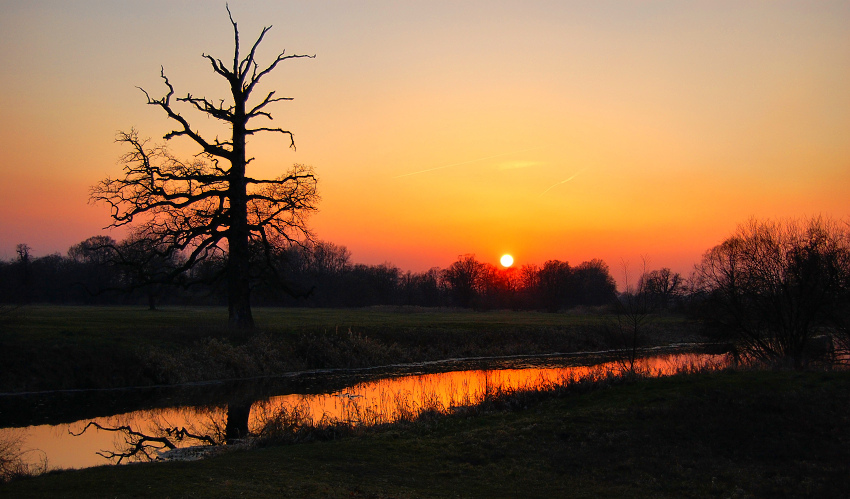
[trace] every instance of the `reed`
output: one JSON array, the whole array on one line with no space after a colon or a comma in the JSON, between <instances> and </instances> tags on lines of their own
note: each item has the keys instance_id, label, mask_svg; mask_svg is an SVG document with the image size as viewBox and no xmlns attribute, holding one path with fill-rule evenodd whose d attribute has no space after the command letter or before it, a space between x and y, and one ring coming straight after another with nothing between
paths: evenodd
<instances>
[{"instance_id":1,"label":"reed","mask_svg":"<svg viewBox=\"0 0 850 499\"><path fill-rule=\"evenodd\" d=\"M672 373L664 373L646 368L626 369L613 365L594 367L585 374L578 375L573 372L553 378L544 377L516 386L504 386L494 383L486 376L482 388L471 390L468 386L452 387L447 394L439 395L433 390L422 390L417 396L409 391L391 392L384 391L379 395L380 402L371 406L362 405L357 399L348 399L340 415L336 416L324 413L317 420L306 405L302 404L258 408L263 415L256 418L258 427L253 445L266 446L332 439L384 430L391 427L406 427L428 424L436 419L448 417L473 417L492 412L521 410L544 400L588 392L665 375L680 376L717 372L730 369L718 363L693 361L676 367Z\"/></svg>"}]
</instances>

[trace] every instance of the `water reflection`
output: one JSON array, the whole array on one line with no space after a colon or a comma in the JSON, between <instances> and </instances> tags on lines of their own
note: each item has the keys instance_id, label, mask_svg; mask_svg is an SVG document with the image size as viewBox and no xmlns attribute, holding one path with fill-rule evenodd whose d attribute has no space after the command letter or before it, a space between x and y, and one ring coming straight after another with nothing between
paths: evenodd
<instances>
[{"instance_id":1,"label":"water reflection","mask_svg":"<svg viewBox=\"0 0 850 499\"><path fill-rule=\"evenodd\" d=\"M412 419L424 411L449 412L456 408L476 404L499 393L530 389L543 389L566 385L581 379L592 380L621 374L626 370L621 363L615 361L596 365L548 368L461 371L389 378L362 383L329 394L277 396L255 405L251 428L255 430L282 408L298 407L302 417L309 423L340 422L355 425L372 425ZM726 366L726 355L676 354L642 359L637 362L636 369L651 376L671 375L684 369L696 369L708 366Z\"/></svg>"},{"instance_id":2,"label":"water reflection","mask_svg":"<svg viewBox=\"0 0 850 499\"><path fill-rule=\"evenodd\" d=\"M36 450L24 450L23 445L25 434L21 429L14 429L10 431L0 433L0 484L20 476L41 473L47 471L46 457L42 451Z\"/></svg>"},{"instance_id":3,"label":"water reflection","mask_svg":"<svg viewBox=\"0 0 850 499\"><path fill-rule=\"evenodd\" d=\"M249 421L253 401L243 401L235 402L228 405L226 414L225 431L225 443L230 445L249 436Z\"/></svg>"},{"instance_id":4,"label":"water reflection","mask_svg":"<svg viewBox=\"0 0 850 499\"><path fill-rule=\"evenodd\" d=\"M394 377L359 383L330 393L281 395L257 401L236 396L225 406L200 406L138 411L106 417L82 420L71 424L34 426L23 429L0 429L0 440L15 431L24 434L21 450L40 449L46 455L50 468L90 467L119 461L157 459L160 452L173 448L180 449L212 444L232 444L252 434L259 434L270 424L323 424L372 425L412 419L424 411L449 412L459 407L476 404L500 393L526 389L543 389L567 384L580 379L592 379L621 374L623 366L616 361L589 366L488 370L473 370ZM674 354L641 359L638 369L653 376L668 375L686 369L725 365L725 355ZM188 434L208 439L187 438ZM143 451L134 450L140 445L146 446ZM122 428L130 430L111 431Z\"/></svg>"}]
</instances>

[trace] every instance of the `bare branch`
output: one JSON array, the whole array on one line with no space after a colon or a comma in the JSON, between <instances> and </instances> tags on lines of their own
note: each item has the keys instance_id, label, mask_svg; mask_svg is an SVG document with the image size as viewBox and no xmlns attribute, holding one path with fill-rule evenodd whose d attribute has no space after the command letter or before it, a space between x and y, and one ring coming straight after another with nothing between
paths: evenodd
<instances>
[{"instance_id":1,"label":"bare branch","mask_svg":"<svg viewBox=\"0 0 850 499\"><path fill-rule=\"evenodd\" d=\"M226 68L223 63L220 59L216 59L211 56L206 54L202 54L203 57L209 60L215 72L229 80L231 79L232 73L228 70Z\"/></svg>"},{"instance_id":2,"label":"bare branch","mask_svg":"<svg viewBox=\"0 0 850 499\"><path fill-rule=\"evenodd\" d=\"M271 132L275 132L284 134L289 135L291 142L290 147L294 150L296 149L293 134L289 131L284 130L279 128L274 128L260 127L262 128L248 129L245 130L246 135L252 135L258 132L264 132L262 131Z\"/></svg>"},{"instance_id":3,"label":"bare branch","mask_svg":"<svg viewBox=\"0 0 850 499\"><path fill-rule=\"evenodd\" d=\"M140 459L150 461L156 459L148 452L166 449L177 449L176 443L172 442L172 438L179 442L187 438L197 440L208 445L218 445L209 435L196 435L183 428L174 427L164 429L166 436L152 436L134 430L128 425L113 427L103 426L94 421L90 421L79 433L74 433L69 428L69 433L73 436L80 436L93 426L98 430L125 434L127 447L122 451L117 452L104 450L96 453L108 459L117 459L116 464L120 464L125 459Z\"/></svg>"},{"instance_id":4,"label":"bare branch","mask_svg":"<svg viewBox=\"0 0 850 499\"><path fill-rule=\"evenodd\" d=\"M237 24L234 19L227 3L226 5L226 9L228 13L229 19L233 27L234 33L234 53L233 70L233 74L236 74L238 70L239 46L240 45L238 28Z\"/></svg>"},{"instance_id":5,"label":"bare branch","mask_svg":"<svg viewBox=\"0 0 850 499\"><path fill-rule=\"evenodd\" d=\"M285 60L297 58L315 58L317 55L293 55L285 56L285 51L280 53L273 63L272 63L265 69L258 73L255 73L248 84L244 89L245 95L249 95L261 78L273 70L277 65L279 63Z\"/></svg>"},{"instance_id":6,"label":"bare branch","mask_svg":"<svg viewBox=\"0 0 850 499\"><path fill-rule=\"evenodd\" d=\"M271 91L265 98L261 103L254 107L251 111L246 114L247 118L263 115L261 116L265 116L271 120L272 118L270 114L266 112L261 112L260 110L270 103L282 101L290 101L294 98L286 97L273 98L275 91Z\"/></svg>"},{"instance_id":7,"label":"bare branch","mask_svg":"<svg viewBox=\"0 0 850 499\"><path fill-rule=\"evenodd\" d=\"M195 98L190 93L184 98L177 98L178 101L191 103L195 108L214 117L223 121L232 122L234 121L233 106L229 106L228 108L224 108L223 101L217 106L204 98Z\"/></svg>"},{"instance_id":8,"label":"bare branch","mask_svg":"<svg viewBox=\"0 0 850 499\"><path fill-rule=\"evenodd\" d=\"M271 28L270 26L264 28L252 47L249 54L242 62L239 67L240 83L243 83L248 69L252 67L256 68L255 57L255 52L265 35Z\"/></svg>"},{"instance_id":9,"label":"bare branch","mask_svg":"<svg viewBox=\"0 0 850 499\"><path fill-rule=\"evenodd\" d=\"M187 120L173 110L171 106L170 99L174 93L174 89L164 72L164 68L161 68L161 76L169 90L165 97L158 99L153 99L149 96L148 92L140 88L146 96L149 105L156 105L163 109L170 118L178 122L182 126L182 130L175 130L163 136L167 140L176 136L185 135L189 137L202 147L205 153L229 159L232 153L218 146L210 144L197 133L192 130Z\"/></svg>"}]
</instances>

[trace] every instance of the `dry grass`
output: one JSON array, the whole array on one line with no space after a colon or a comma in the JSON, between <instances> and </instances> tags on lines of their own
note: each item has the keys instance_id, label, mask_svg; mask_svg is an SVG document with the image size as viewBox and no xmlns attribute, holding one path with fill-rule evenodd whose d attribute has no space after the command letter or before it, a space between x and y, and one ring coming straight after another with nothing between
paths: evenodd
<instances>
[{"instance_id":1,"label":"dry grass","mask_svg":"<svg viewBox=\"0 0 850 499\"><path fill-rule=\"evenodd\" d=\"M0 484L13 480L28 477L36 476L45 473L48 469L48 463L46 458L42 457L33 465L26 454L40 452L36 450L25 450L22 448L23 440L23 436L12 432L6 432L4 438L0 440Z\"/></svg>"}]
</instances>

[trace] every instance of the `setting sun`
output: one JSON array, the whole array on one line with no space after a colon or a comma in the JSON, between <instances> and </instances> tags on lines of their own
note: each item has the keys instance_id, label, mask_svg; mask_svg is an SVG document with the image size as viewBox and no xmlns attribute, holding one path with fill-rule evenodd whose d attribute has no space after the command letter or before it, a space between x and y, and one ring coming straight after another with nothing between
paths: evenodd
<instances>
[{"instance_id":1,"label":"setting sun","mask_svg":"<svg viewBox=\"0 0 850 499\"><path fill-rule=\"evenodd\" d=\"M503 267L507 268L512 266L514 262L513 258L510 254L506 254L501 257L500 262Z\"/></svg>"}]
</instances>

